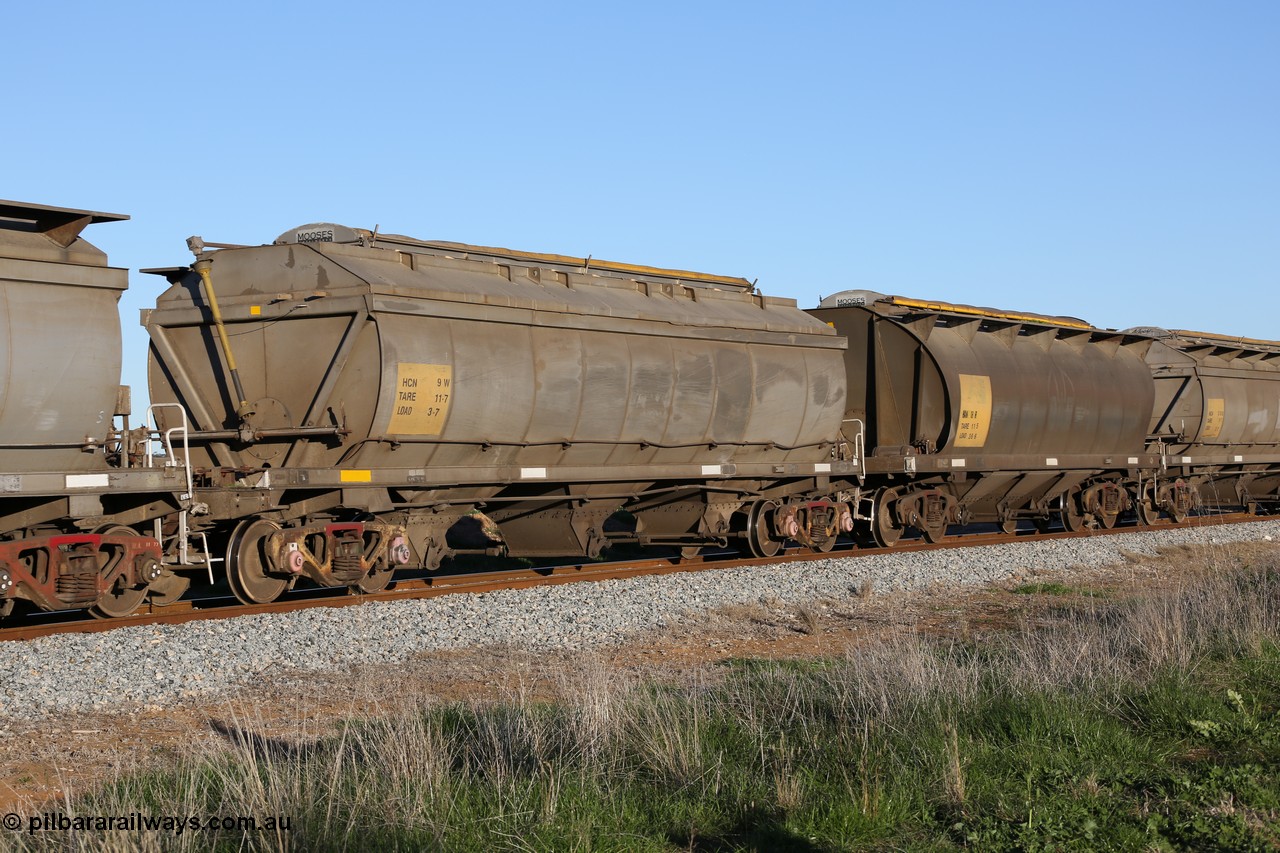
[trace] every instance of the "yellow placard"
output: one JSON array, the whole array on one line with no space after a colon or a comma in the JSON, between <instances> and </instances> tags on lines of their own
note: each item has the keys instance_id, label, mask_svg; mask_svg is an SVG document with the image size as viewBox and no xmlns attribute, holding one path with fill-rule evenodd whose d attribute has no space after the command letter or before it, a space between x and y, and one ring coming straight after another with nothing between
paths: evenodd
<instances>
[{"instance_id":1,"label":"yellow placard","mask_svg":"<svg viewBox=\"0 0 1280 853\"><path fill-rule=\"evenodd\" d=\"M954 447L981 447L985 445L989 431L992 405L992 397L990 377L985 375L959 374L960 386L960 414Z\"/></svg>"},{"instance_id":2,"label":"yellow placard","mask_svg":"<svg viewBox=\"0 0 1280 853\"><path fill-rule=\"evenodd\" d=\"M452 365L398 363L396 382L393 389L392 414L387 432L392 435L406 435L429 436L441 434L447 414L452 393Z\"/></svg>"},{"instance_id":3,"label":"yellow placard","mask_svg":"<svg viewBox=\"0 0 1280 853\"><path fill-rule=\"evenodd\" d=\"M1216 438L1220 435L1225 419L1225 398L1207 398L1201 438Z\"/></svg>"},{"instance_id":4,"label":"yellow placard","mask_svg":"<svg viewBox=\"0 0 1280 853\"><path fill-rule=\"evenodd\" d=\"M349 482L372 482L371 470L365 469L346 469L340 471L340 482L346 483Z\"/></svg>"}]
</instances>

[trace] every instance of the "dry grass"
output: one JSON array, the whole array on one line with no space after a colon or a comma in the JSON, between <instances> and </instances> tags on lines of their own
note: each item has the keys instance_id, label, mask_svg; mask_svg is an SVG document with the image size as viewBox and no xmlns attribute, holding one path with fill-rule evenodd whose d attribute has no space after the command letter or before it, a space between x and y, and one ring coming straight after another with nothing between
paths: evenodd
<instances>
[{"instance_id":1,"label":"dry grass","mask_svg":"<svg viewBox=\"0 0 1280 853\"><path fill-rule=\"evenodd\" d=\"M643 789L656 799L703 804L682 817L691 845L711 818L698 809L757 797L779 816L803 811L815 802L839 798L870 821L882 820L897 770L882 754L890 740L936 729L938 737L919 741L912 768L938 801L963 814L976 796L960 722L993 696L1027 697L1066 692L1104 702L1171 669L1194 670L1216 655L1257 655L1280 640L1280 563L1275 549L1224 548L1208 552L1203 570L1163 589L1118 602L1079 596L1047 623L963 643L902 632L848 649L841 657L803 665L741 664L748 677L727 679L712 671L674 690L623 674L600 656L585 655L555 672L550 698L519 683L499 707L455 704L390 715L351 715L351 721L324 738L304 721L286 737L265 737L251 707L230 709L220 747L208 746L180 758L171 773L123 774L100 793L66 795L61 810L73 814L286 815L294 821L291 832L212 835L201 832L11 836L4 840L20 848L204 850L215 840L229 847L258 850L416 846L531 849L568 838L592 847L598 821L617 821L652 804L628 800ZM817 787L808 769L828 741L854 756ZM803 632L822 630L816 608L790 611ZM1074 787L1084 795L1101 787L1096 775L1085 775ZM753 620L762 614L754 605L742 610Z\"/></svg>"}]
</instances>

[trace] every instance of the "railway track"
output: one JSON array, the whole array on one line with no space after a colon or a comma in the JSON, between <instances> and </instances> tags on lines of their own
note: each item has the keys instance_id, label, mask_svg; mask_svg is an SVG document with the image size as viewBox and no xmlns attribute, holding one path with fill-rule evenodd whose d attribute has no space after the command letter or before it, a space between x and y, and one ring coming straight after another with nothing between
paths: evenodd
<instances>
[{"instance_id":1,"label":"railway track","mask_svg":"<svg viewBox=\"0 0 1280 853\"><path fill-rule=\"evenodd\" d=\"M31 614L28 622L0 629L0 642L26 640L59 634L104 632L127 626L145 626L288 612L318 607L335 608L381 602L418 599L461 593L479 593L562 584L822 560L964 548L1016 542L1025 543L1264 521L1263 517L1241 513L1191 517L1184 522L1034 534L1028 533L981 532L952 536L937 544L920 539L905 540L891 548L844 548L822 553L798 548L767 558L750 558L709 556L690 558L646 558L621 562L591 563L493 571L462 571L401 580L382 592L368 594L312 588L267 605L243 605L230 596L186 599L164 606L145 605L131 616L109 619L94 618L85 611Z\"/></svg>"}]
</instances>

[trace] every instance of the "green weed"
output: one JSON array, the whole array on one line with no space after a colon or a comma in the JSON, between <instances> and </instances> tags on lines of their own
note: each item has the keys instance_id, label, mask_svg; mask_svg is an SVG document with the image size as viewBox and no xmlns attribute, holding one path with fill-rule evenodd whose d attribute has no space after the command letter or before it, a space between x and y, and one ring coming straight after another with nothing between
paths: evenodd
<instances>
[{"instance_id":1,"label":"green weed","mask_svg":"<svg viewBox=\"0 0 1280 853\"><path fill-rule=\"evenodd\" d=\"M508 704L427 706L400 717L350 721L334 736L271 740L255 736L252 716L229 724L226 749L190 756L167 774L134 774L68 803L79 813L279 814L293 818L288 834L211 833L133 838L125 845L180 850L726 850L829 851L859 849L1102 850L1164 849L1270 850L1280 846L1280 585L1270 569L1204 576L1193 585L1125 603L1083 602L1046 627L1031 627L971 644L898 636L813 662L734 661L719 677L672 687L619 677L602 665L564 675L556 703L515 696ZM25 849L110 849L122 840L96 835L7 837L6 842Z\"/></svg>"}]
</instances>

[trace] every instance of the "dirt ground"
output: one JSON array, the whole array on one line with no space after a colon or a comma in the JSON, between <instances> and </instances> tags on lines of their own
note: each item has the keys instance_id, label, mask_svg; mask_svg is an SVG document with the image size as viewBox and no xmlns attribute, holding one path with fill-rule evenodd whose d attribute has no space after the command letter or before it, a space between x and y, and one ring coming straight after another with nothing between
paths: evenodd
<instances>
[{"instance_id":1,"label":"dirt ground","mask_svg":"<svg viewBox=\"0 0 1280 853\"><path fill-rule=\"evenodd\" d=\"M998 587L963 589L941 585L919 592L882 595L868 588L844 600L814 602L805 606L764 603L712 611L699 621L642 636L622 647L584 652L532 653L506 647L436 653L397 665L370 665L318 673L287 673L271 681L247 685L233 695L212 697L167 708L145 708L129 713L71 713L37 721L0 718L0 806L5 811L36 813L72 794L146 767L163 767L182 751L212 747L240 735L296 740L324 736L341 720L393 714L429 703L502 701L516 696L554 698L566 672L588 665L666 682L713 679L725 661L744 658L795 659L840 655L851 647L905 630L962 639L1031 623L1061 606L1072 591L1105 592L1107 601L1158 591L1208 567L1240 563L1280 551L1280 544L1254 543L1235 546L1215 546L1211 558L1196 548L1179 548L1155 557L1136 556L1101 570L1070 569L1017 576ZM1051 584L1059 585L1027 595L1027 590Z\"/></svg>"}]
</instances>

